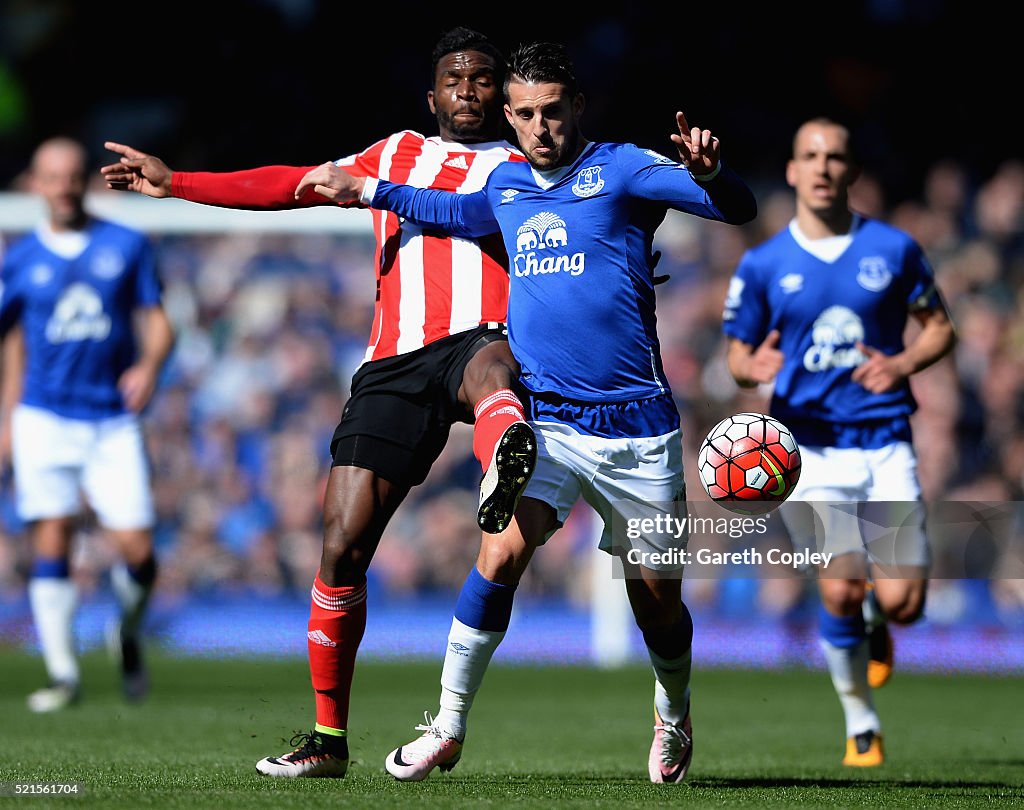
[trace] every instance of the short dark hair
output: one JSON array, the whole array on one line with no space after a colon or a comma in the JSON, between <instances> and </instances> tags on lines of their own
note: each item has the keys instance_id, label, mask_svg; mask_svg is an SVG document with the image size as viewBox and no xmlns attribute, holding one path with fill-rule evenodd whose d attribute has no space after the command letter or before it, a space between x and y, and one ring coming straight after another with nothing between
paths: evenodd
<instances>
[{"instance_id":1,"label":"short dark hair","mask_svg":"<svg viewBox=\"0 0 1024 810\"><path fill-rule=\"evenodd\" d=\"M504 85L506 96L509 82L513 79L528 83L558 83L565 86L569 95L574 96L579 92L579 88L574 66L565 46L559 43L543 42L534 42L519 47L511 56Z\"/></svg>"},{"instance_id":2,"label":"short dark hair","mask_svg":"<svg viewBox=\"0 0 1024 810\"><path fill-rule=\"evenodd\" d=\"M431 54L431 70L430 83L432 87L437 75L438 64L448 54L463 51L477 51L492 57L495 62L495 78L501 84L504 80L506 64L504 55L489 39L486 35L464 26L459 26L446 31L437 42Z\"/></svg>"},{"instance_id":3,"label":"short dark hair","mask_svg":"<svg viewBox=\"0 0 1024 810\"><path fill-rule=\"evenodd\" d=\"M860 157L851 126L836 118L828 115L822 114L804 120L795 130L792 141L792 155L796 154L797 139L801 131L805 126L812 125L827 127L833 127L843 130L847 137L847 153L852 165L860 165Z\"/></svg>"}]
</instances>

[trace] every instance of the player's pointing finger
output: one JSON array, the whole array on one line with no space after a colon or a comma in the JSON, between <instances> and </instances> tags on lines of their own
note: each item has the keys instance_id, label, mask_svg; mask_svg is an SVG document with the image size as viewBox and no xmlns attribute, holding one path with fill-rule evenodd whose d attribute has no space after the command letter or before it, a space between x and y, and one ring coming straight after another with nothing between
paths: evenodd
<instances>
[{"instance_id":1,"label":"player's pointing finger","mask_svg":"<svg viewBox=\"0 0 1024 810\"><path fill-rule=\"evenodd\" d=\"M126 158L138 160L147 157L146 153L140 151L129 146L108 140L105 144L105 148L116 153L121 155Z\"/></svg>"}]
</instances>

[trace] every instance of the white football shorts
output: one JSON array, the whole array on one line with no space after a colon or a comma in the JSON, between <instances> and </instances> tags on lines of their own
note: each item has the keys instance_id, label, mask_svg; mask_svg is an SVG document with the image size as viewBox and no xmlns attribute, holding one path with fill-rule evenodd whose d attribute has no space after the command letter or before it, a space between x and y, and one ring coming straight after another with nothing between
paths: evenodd
<instances>
[{"instance_id":1,"label":"white football shorts","mask_svg":"<svg viewBox=\"0 0 1024 810\"><path fill-rule=\"evenodd\" d=\"M598 548L609 553L634 551L630 561L659 571L684 567L678 550L685 549L689 535L675 532L630 531L630 527L640 527L644 521L667 515L685 524L687 515L684 483L681 432L676 430L662 436L638 438L607 438L584 435L566 424L531 421L538 440L537 466L522 495L547 503L555 510L559 524L564 523L580 496L597 511L604 525Z\"/></svg>"},{"instance_id":2,"label":"white football shorts","mask_svg":"<svg viewBox=\"0 0 1024 810\"><path fill-rule=\"evenodd\" d=\"M155 521L148 463L140 421L132 414L97 420L69 419L37 407L18 405L12 413L12 460L19 517L27 522L48 518L67 517L81 513L83 495L102 526L114 530L150 529Z\"/></svg>"},{"instance_id":3,"label":"white football shorts","mask_svg":"<svg viewBox=\"0 0 1024 810\"><path fill-rule=\"evenodd\" d=\"M802 469L798 485L787 503L779 510L795 547L807 547L838 556L851 553L865 554L870 562L884 566L929 567L931 554L925 530L926 512L917 475L917 460L911 443L897 442L880 448L869 449L801 446Z\"/></svg>"}]
</instances>

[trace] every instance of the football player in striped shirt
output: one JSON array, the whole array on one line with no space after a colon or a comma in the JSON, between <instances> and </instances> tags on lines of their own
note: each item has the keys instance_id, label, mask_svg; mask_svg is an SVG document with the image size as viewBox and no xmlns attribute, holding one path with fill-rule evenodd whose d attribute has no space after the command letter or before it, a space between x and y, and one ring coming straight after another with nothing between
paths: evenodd
<instances>
[{"instance_id":1,"label":"football player in striped shirt","mask_svg":"<svg viewBox=\"0 0 1024 810\"><path fill-rule=\"evenodd\" d=\"M502 164L493 171L482 190L468 196L418 189L381 179L355 177L336 166L314 169L295 190L298 195L311 188L339 200L360 199L366 204L395 211L410 220L468 237L501 230L510 259L509 340L522 369L521 377L540 447L537 468L507 531L485 537L478 561L461 591L444 663L439 714L418 728L423 735L390 753L385 768L399 780L422 780L436 767L449 771L461 758L468 714L488 664L509 623L515 589L534 551L561 526L580 497L593 506L605 523L600 547L622 561L627 593L654 670L654 736L648 757L649 779L658 783L683 781L691 761L690 679L692 620L681 595L682 567L678 553L668 563L650 553L679 552L687 537L630 536L629 521L686 515L680 419L662 364L655 311L653 235L670 208L737 225L753 219L757 204L748 186L720 160L720 143L707 129L690 128L682 111L676 114L678 160L631 144L589 142L578 128L585 102L563 45L534 42L513 54L505 84L505 111L528 162Z\"/></svg>"},{"instance_id":2,"label":"football player in striped shirt","mask_svg":"<svg viewBox=\"0 0 1024 810\"><path fill-rule=\"evenodd\" d=\"M744 387L773 383L770 411L790 427L801 447L803 467L800 486L780 513L796 545L816 543L812 509L824 531L818 542L838 557L818 576L820 644L844 714L847 742L843 764L857 767L881 765L884 760L881 727L871 690L886 683L892 668L892 643L886 620L909 625L923 614L930 558L909 417L917 409L908 378L943 358L955 345L954 328L922 248L906 233L850 209L847 191L859 174L847 128L823 117L806 122L797 130L785 175L796 196L796 215L787 228L744 254L731 281L725 304L723 330L729 341L727 360L733 377ZM903 343L908 319L921 327L912 341ZM807 500L813 507L795 508ZM852 514L848 503L860 503Z\"/></svg>"},{"instance_id":3,"label":"football player in striped shirt","mask_svg":"<svg viewBox=\"0 0 1024 810\"><path fill-rule=\"evenodd\" d=\"M312 590L307 646L316 701L315 729L295 741L295 751L259 761L259 772L282 777L344 776L348 762L347 727L353 667L366 622L366 571L387 523L412 487L421 483L445 445L453 422L474 424L473 448L483 472L478 520L484 532L502 532L535 465L536 441L515 389L519 368L509 349L506 330L508 274L503 244L499 238L463 239L427 231L388 212L373 211L378 296L365 358L352 380L351 393L331 445L333 463L325 501L323 557ZM424 187L467 193L480 189L493 169L507 162L523 161L522 153L502 138L501 95L505 58L483 34L460 26L444 34L433 48L431 86L426 99L437 120L440 135L427 137L411 130L394 133L356 154L336 161L358 174L386 177ZM233 208L278 209L335 204L313 191L296 200L294 188L311 167L270 166L230 173L172 172L162 161L123 144L108 142L107 147L122 156L121 162L101 168L109 187Z\"/></svg>"}]
</instances>

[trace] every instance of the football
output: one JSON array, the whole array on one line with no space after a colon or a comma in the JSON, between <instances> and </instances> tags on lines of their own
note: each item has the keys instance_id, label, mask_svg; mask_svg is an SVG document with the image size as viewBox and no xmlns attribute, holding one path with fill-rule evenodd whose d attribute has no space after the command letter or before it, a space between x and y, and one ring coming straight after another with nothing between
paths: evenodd
<instances>
[{"instance_id":1,"label":"football","mask_svg":"<svg viewBox=\"0 0 1024 810\"><path fill-rule=\"evenodd\" d=\"M771 511L792 495L801 474L801 456L799 448L790 430L777 419L762 413L747 412L734 414L722 420L711 429L699 449L697 465L701 483L711 499L732 511L747 514L763 514Z\"/></svg>"}]
</instances>

